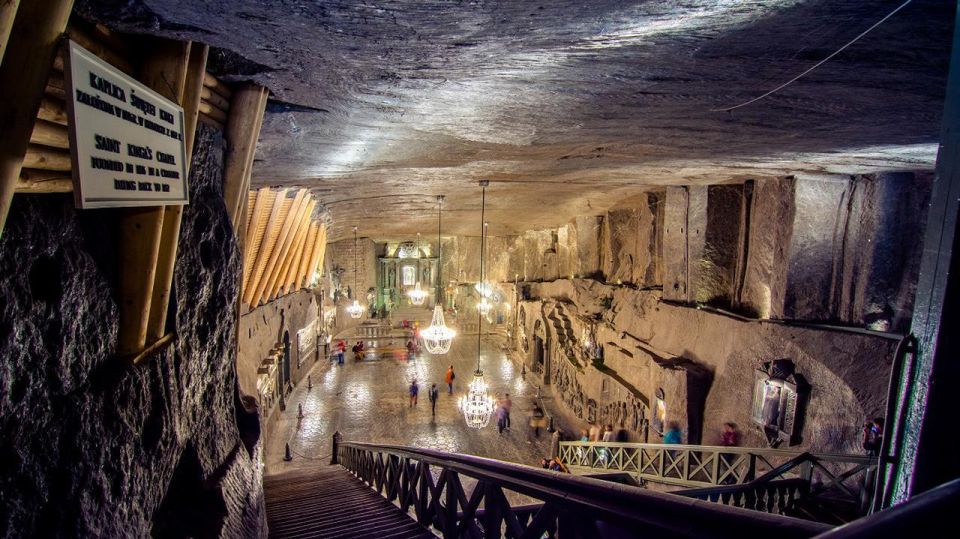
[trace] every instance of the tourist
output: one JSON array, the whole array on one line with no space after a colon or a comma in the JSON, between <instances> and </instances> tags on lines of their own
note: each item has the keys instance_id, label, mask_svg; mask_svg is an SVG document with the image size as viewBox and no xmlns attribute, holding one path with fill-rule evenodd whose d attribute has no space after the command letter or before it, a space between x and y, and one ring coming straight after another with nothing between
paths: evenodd
<instances>
[{"instance_id":1,"label":"tourist","mask_svg":"<svg viewBox=\"0 0 960 539\"><path fill-rule=\"evenodd\" d=\"M739 445L739 433L735 424L731 422L727 422L723 424L723 429L721 433L719 444L720 446L729 447L735 447Z\"/></svg>"},{"instance_id":2,"label":"tourist","mask_svg":"<svg viewBox=\"0 0 960 539\"><path fill-rule=\"evenodd\" d=\"M511 425L510 414L512 406L512 401L510 397L509 393L506 393L504 399L502 399L501 404L504 409L506 425L506 429L510 429Z\"/></svg>"},{"instance_id":3,"label":"tourist","mask_svg":"<svg viewBox=\"0 0 960 539\"><path fill-rule=\"evenodd\" d=\"M337 348L337 356L339 365L343 365L344 363L346 346L346 342L342 339L338 341Z\"/></svg>"},{"instance_id":4,"label":"tourist","mask_svg":"<svg viewBox=\"0 0 960 539\"><path fill-rule=\"evenodd\" d=\"M412 340L408 340L406 344L407 353L408 357L408 361L414 359L415 350L415 346Z\"/></svg>"},{"instance_id":5,"label":"tourist","mask_svg":"<svg viewBox=\"0 0 960 539\"><path fill-rule=\"evenodd\" d=\"M663 443L668 444L682 444L682 434L680 430L679 425L676 421L669 421L667 424L667 430L663 437Z\"/></svg>"},{"instance_id":6,"label":"tourist","mask_svg":"<svg viewBox=\"0 0 960 539\"><path fill-rule=\"evenodd\" d=\"M435 383L433 383L428 393L428 397L431 404L432 416L435 417L436 403L438 399L438 389Z\"/></svg>"},{"instance_id":7,"label":"tourist","mask_svg":"<svg viewBox=\"0 0 960 539\"><path fill-rule=\"evenodd\" d=\"M862 446L869 456L874 456L879 455L882 443L884 422L883 417L878 417L864 424L863 429Z\"/></svg>"},{"instance_id":8,"label":"tourist","mask_svg":"<svg viewBox=\"0 0 960 539\"><path fill-rule=\"evenodd\" d=\"M419 387L415 378L414 378L411 383L409 390L410 398L410 407L416 406L417 402Z\"/></svg>"},{"instance_id":9,"label":"tourist","mask_svg":"<svg viewBox=\"0 0 960 539\"><path fill-rule=\"evenodd\" d=\"M546 427L546 418L543 410L535 400L534 402L534 407L531 416L530 425L534 430L535 436L539 437L540 429Z\"/></svg>"},{"instance_id":10,"label":"tourist","mask_svg":"<svg viewBox=\"0 0 960 539\"><path fill-rule=\"evenodd\" d=\"M507 424L507 412L502 400L498 400L498 402L495 413L496 418L497 422L498 433L502 434Z\"/></svg>"},{"instance_id":11,"label":"tourist","mask_svg":"<svg viewBox=\"0 0 960 539\"><path fill-rule=\"evenodd\" d=\"M551 459L543 458L542 457L540 464L542 469L550 469L551 461Z\"/></svg>"},{"instance_id":12,"label":"tourist","mask_svg":"<svg viewBox=\"0 0 960 539\"><path fill-rule=\"evenodd\" d=\"M612 424L607 424L604 432L602 436L602 442L611 442L615 441L615 433Z\"/></svg>"},{"instance_id":13,"label":"tourist","mask_svg":"<svg viewBox=\"0 0 960 539\"><path fill-rule=\"evenodd\" d=\"M549 468L550 470L562 473L570 473L568 468L563 464L559 457L554 457L550 462Z\"/></svg>"},{"instance_id":14,"label":"tourist","mask_svg":"<svg viewBox=\"0 0 960 539\"><path fill-rule=\"evenodd\" d=\"M589 429L589 441L593 442L600 441L601 432L600 429L599 424L595 422L591 422Z\"/></svg>"},{"instance_id":15,"label":"tourist","mask_svg":"<svg viewBox=\"0 0 960 539\"><path fill-rule=\"evenodd\" d=\"M453 382L455 378L454 366L450 365L446 373L445 377L445 381L448 386L448 394L452 394L453 388Z\"/></svg>"},{"instance_id":16,"label":"tourist","mask_svg":"<svg viewBox=\"0 0 960 539\"><path fill-rule=\"evenodd\" d=\"M584 442L589 442L589 434L587 430L586 429L582 429L581 428L579 441Z\"/></svg>"}]
</instances>

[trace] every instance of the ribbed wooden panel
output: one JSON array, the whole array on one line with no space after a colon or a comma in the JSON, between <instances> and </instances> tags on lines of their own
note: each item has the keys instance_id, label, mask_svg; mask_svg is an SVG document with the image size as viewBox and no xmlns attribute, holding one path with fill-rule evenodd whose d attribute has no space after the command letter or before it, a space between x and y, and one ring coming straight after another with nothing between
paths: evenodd
<instances>
[{"instance_id":1,"label":"ribbed wooden panel","mask_svg":"<svg viewBox=\"0 0 960 539\"><path fill-rule=\"evenodd\" d=\"M291 231L302 216L306 206L304 200L308 193L306 189L301 189L297 193L283 220L283 224L268 262L262 279L254 291L250 306L255 307L269 295L278 280L282 263L288 252L295 234Z\"/></svg>"},{"instance_id":2,"label":"ribbed wooden panel","mask_svg":"<svg viewBox=\"0 0 960 539\"><path fill-rule=\"evenodd\" d=\"M284 189L276 194L260 245L260 248L252 269L249 281L249 286L245 288L243 295L243 302L247 305L252 305L257 288L263 277L280 233L284 218L294 200L287 197L288 190Z\"/></svg>"},{"instance_id":3,"label":"ribbed wooden panel","mask_svg":"<svg viewBox=\"0 0 960 539\"><path fill-rule=\"evenodd\" d=\"M256 201L247 231L246 248L244 252L243 269L243 291L249 286L250 275L255 262L261 250L270 213L278 193L268 188L262 188L256 194Z\"/></svg>"},{"instance_id":4,"label":"ribbed wooden panel","mask_svg":"<svg viewBox=\"0 0 960 539\"><path fill-rule=\"evenodd\" d=\"M316 242L318 238L319 226L317 222L311 222L306 240L298 268L294 276L294 282L291 284L293 289L296 289L307 286L309 277L307 270L313 257Z\"/></svg>"},{"instance_id":5,"label":"ribbed wooden panel","mask_svg":"<svg viewBox=\"0 0 960 539\"><path fill-rule=\"evenodd\" d=\"M327 247L327 229L325 224L321 223L319 226L318 239L314 251L314 257L311 262L309 269L310 273L314 271L322 271L324 263L326 247Z\"/></svg>"},{"instance_id":6,"label":"ribbed wooden panel","mask_svg":"<svg viewBox=\"0 0 960 539\"><path fill-rule=\"evenodd\" d=\"M288 273L298 250L301 246L305 231L309 221L309 217L316 203L311 197L306 202L292 225L290 236L289 247L286 252L275 278L270 287L266 291L266 298L271 299L277 297L285 284Z\"/></svg>"}]
</instances>

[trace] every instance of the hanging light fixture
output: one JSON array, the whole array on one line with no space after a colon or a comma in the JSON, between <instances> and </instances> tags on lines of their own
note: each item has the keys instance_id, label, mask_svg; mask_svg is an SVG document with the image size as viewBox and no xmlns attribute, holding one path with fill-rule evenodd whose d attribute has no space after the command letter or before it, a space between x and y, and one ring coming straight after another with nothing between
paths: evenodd
<instances>
[{"instance_id":1,"label":"hanging light fixture","mask_svg":"<svg viewBox=\"0 0 960 539\"><path fill-rule=\"evenodd\" d=\"M418 263L418 273L414 288L408 291L407 294L412 304L416 306L420 306L423 305L429 293L421 289L419 270L419 261ZM418 232L417 237L417 255L418 261L421 252L420 245L420 235Z\"/></svg>"},{"instance_id":2,"label":"hanging light fixture","mask_svg":"<svg viewBox=\"0 0 960 539\"><path fill-rule=\"evenodd\" d=\"M446 326L443 311L442 279L441 281L442 255L441 230L442 222L442 205L444 197L440 194L437 198L438 202L438 259L436 303L430 326L420 333L428 354L441 355L449 352L453 339L456 335L455 331Z\"/></svg>"},{"instance_id":3,"label":"hanging light fixture","mask_svg":"<svg viewBox=\"0 0 960 539\"><path fill-rule=\"evenodd\" d=\"M484 375L480 365L483 312L478 315L477 356L477 368L474 373L474 377L469 386L468 393L461 398L459 405L460 409L464 416L467 425L472 428L480 429L486 427L496 406L493 399L487 392L487 385L484 379ZM486 224L483 219L485 215L485 193L489 180L483 180L479 183L483 190L481 215L482 233L484 238ZM484 271L484 252L482 239L480 265L480 276L482 282Z\"/></svg>"},{"instance_id":4,"label":"hanging light fixture","mask_svg":"<svg viewBox=\"0 0 960 539\"><path fill-rule=\"evenodd\" d=\"M489 300L492 290L490 283L484 280L483 269L483 261L485 257L485 244L486 234L488 227L488 223L484 222L483 224L481 240L481 270L480 281L474 286L481 295L481 299L477 304L477 308L480 314L485 316L489 313L493 306Z\"/></svg>"},{"instance_id":5,"label":"hanging light fixture","mask_svg":"<svg viewBox=\"0 0 960 539\"><path fill-rule=\"evenodd\" d=\"M365 307L360 304L356 297L358 293L357 284L358 261L357 252L358 243L357 240L357 227L353 226L354 236L354 270L355 276L353 293L354 291L354 299L352 304L345 309L352 319L360 319L363 315L365 311Z\"/></svg>"}]
</instances>

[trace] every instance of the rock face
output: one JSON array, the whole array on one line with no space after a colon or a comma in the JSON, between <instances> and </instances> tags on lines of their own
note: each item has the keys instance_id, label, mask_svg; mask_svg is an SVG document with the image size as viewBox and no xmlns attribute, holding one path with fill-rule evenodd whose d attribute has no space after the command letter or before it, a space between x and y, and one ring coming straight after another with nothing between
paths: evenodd
<instances>
[{"instance_id":1,"label":"rock face","mask_svg":"<svg viewBox=\"0 0 960 539\"><path fill-rule=\"evenodd\" d=\"M17 196L0 243L0 269L6 277L0 285L0 379L0 431L5 442L0 449L6 472L0 478L0 536L191 536L256 537L266 534L260 475L260 444L239 428L234 340L237 291L239 260L221 191L224 142L219 132L199 124L190 182L190 205L185 208L175 274L174 344L135 367L114 357L117 339L117 258L115 250L116 211L74 211L70 198L61 195Z\"/></svg>"}]
</instances>

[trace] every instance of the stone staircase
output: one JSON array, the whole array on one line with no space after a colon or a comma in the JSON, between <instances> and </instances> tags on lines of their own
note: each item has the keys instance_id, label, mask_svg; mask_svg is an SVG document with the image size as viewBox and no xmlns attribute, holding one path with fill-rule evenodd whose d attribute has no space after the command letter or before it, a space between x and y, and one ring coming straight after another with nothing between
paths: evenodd
<instances>
[{"instance_id":1,"label":"stone staircase","mask_svg":"<svg viewBox=\"0 0 960 539\"><path fill-rule=\"evenodd\" d=\"M558 302L554 304L554 308L549 311L546 318L550 322L557 340L557 345L559 349L563 350L565 355L569 362L579 369L583 367L575 351L577 340L565 307L563 303Z\"/></svg>"},{"instance_id":2,"label":"stone staircase","mask_svg":"<svg viewBox=\"0 0 960 539\"><path fill-rule=\"evenodd\" d=\"M308 471L299 471L264 477L264 492L270 538L361 538L374 537L381 539L434 538L428 530L340 466L330 466Z\"/></svg>"}]
</instances>

